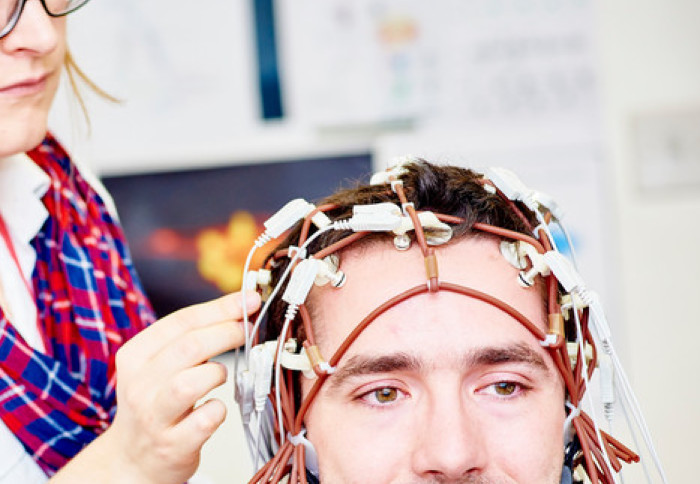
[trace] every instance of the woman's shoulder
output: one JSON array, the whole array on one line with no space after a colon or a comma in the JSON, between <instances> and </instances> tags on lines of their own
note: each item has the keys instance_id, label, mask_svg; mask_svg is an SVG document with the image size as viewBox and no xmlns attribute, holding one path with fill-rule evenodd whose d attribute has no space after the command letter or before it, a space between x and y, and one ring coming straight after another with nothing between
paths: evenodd
<instances>
[{"instance_id":1,"label":"woman's shoulder","mask_svg":"<svg viewBox=\"0 0 700 484\"><path fill-rule=\"evenodd\" d=\"M115 220L118 220L118 214L113 199L106 188L90 165L76 158L72 158L71 162L75 168L81 175L86 182L90 185L101 198L110 214Z\"/></svg>"},{"instance_id":2,"label":"woman's shoulder","mask_svg":"<svg viewBox=\"0 0 700 484\"><path fill-rule=\"evenodd\" d=\"M92 188L102 200L108 212L113 219L118 220L118 216L114 202L112 198L89 163L70 155L60 142L49 132L48 132L41 144L26 154L39 166L53 174L58 178L62 178L63 174L78 173L83 180Z\"/></svg>"}]
</instances>

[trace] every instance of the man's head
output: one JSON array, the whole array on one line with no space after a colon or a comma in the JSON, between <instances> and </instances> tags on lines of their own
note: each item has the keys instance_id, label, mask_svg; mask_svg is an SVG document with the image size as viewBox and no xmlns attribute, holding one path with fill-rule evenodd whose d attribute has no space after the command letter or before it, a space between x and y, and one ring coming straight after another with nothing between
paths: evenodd
<instances>
[{"instance_id":1,"label":"man's head","mask_svg":"<svg viewBox=\"0 0 700 484\"><path fill-rule=\"evenodd\" d=\"M565 418L563 383L550 357L534 336L511 316L479 300L444 291L416 296L380 315L356 339L319 392L306 417L307 438L316 446L322 483L374 482L379 483L466 482L559 484L564 456L562 430ZM377 243L343 253L341 265L348 281L341 290L326 286L312 289L312 321L321 355L332 355L361 319L393 295L426 282L420 250L415 247L406 253L398 252L391 243ZM542 298L536 289L518 286L518 271L501 256L496 239L467 237L436 250L441 279L483 291L506 302L546 330ZM301 384L306 395L313 382L304 378Z\"/></svg>"},{"instance_id":2,"label":"man's head","mask_svg":"<svg viewBox=\"0 0 700 484\"><path fill-rule=\"evenodd\" d=\"M579 452L580 438L591 448L591 437L577 410L585 381L583 360L571 368L564 338L564 326L590 344L586 309L569 312L568 319L561 314L559 283L543 261L553 248L544 227L551 217L545 206L539 214L510 199L480 175L460 168L434 166L417 160L386 174L372 184L336 193L317 207L326 217L308 213L269 259L273 287L280 285L281 300L273 292L263 340L288 342L293 337L306 348L301 353L290 344L277 346L278 375L271 394L279 429L270 447L284 444L252 482L276 482L274 472L287 473L286 462L292 462L291 474L301 476L305 452L323 483L376 482L380 483L459 482L554 484L560 482L567 444L571 459L589 458L592 451ZM284 368L299 368L299 360L314 368L314 378L285 373ZM579 438L572 440L564 435L573 420Z\"/></svg>"}]
</instances>

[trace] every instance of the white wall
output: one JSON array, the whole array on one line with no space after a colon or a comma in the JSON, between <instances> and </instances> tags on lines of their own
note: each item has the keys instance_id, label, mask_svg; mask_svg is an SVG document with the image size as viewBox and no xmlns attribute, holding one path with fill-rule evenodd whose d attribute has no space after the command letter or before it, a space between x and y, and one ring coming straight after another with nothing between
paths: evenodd
<instances>
[{"instance_id":1,"label":"white wall","mask_svg":"<svg viewBox=\"0 0 700 484\"><path fill-rule=\"evenodd\" d=\"M604 97L605 128L609 145L610 175L615 204L612 208L617 218L617 250L622 319L625 326L627 367L665 465L670 482L687 483L697 481L696 461L697 437L700 433L700 387L694 381L700 366L695 354L700 335L700 315L695 307L700 293L700 186L669 193L647 192L640 190L637 181L639 158L634 148L633 121L637 116L678 109L700 109L700 3L695 0L601 0L598 4L601 91Z\"/></svg>"},{"instance_id":2,"label":"white wall","mask_svg":"<svg viewBox=\"0 0 700 484\"><path fill-rule=\"evenodd\" d=\"M616 333L624 339L623 359L645 414L670 482L688 483L697 481L695 457L700 426L700 388L695 379L700 366L694 353L700 338L700 314L694 304L700 297L700 185L676 191L643 190L639 183L639 156L634 143L634 121L640 117L677 110L700 109L700 3L695 0L600 0L597 5L597 36L600 62L599 79L603 99L604 133L607 149L608 200L614 200L609 209L616 232L607 240L613 240L614 265L620 272L609 275L620 299L614 304L622 325ZM220 460L223 448L212 446L205 451L205 468ZM626 482L643 482L638 468ZM228 482L223 474L218 482Z\"/></svg>"},{"instance_id":3,"label":"white wall","mask_svg":"<svg viewBox=\"0 0 700 484\"><path fill-rule=\"evenodd\" d=\"M634 121L640 117L679 110L700 110L700 3L696 0L600 0L597 5L597 35L600 64L599 77L603 106L609 199L615 233L608 240L614 240L614 261L619 273L609 275L620 298L615 305L623 327L617 331L624 340L623 358L671 483L688 483L697 481L696 461L697 439L700 434L700 387L695 380L700 367L695 353L700 337L700 314L695 304L700 298L700 184L675 191L644 190L639 183L639 156L634 143ZM216 448L207 448L204 464L215 461ZM628 482L643 482L637 471ZM229 482L222 476L220 483Z\"/></svg>"},{"instance_id":4,"label":"white wall","mask_svg":"<svg viewBox=\"0 0 700 484\"><path fill-rule=\"evenodd\" d=\"M671 482L685 483L694 482L694 453L700 433L700 387L693 378L700 365L694 358L694 347L700 339L700 318L694 304L700 294L700 184L675 191L643 190L639 183L640 156L634 145L634 123L637 118L675 110L700 109L700 3L696 0L598 0L597 5L597 36L600 62L599 77L603 106L608 200L614 200L609 209L616 231L606 240L613 240L616 272L608 277L620 299L614 305L622 323L615 333L624 340L623 358L645 413ZM216 484L242 482L244 474L235 474L239 460L248 454L238 436L234 415L205 449L202 466ZM233 153L238 158L245 142L240 135L236 142L223 141L209 150ZM239 73L241 88L232 97L250 97L249 72ZM89 73L99 73L100 67L76 52ZM129 152L129 147L120 136L111 154ZM269 140L289 138L282 127L272 131ZM230 384L218 393L230 404L232 389ZM242 50L235 57L249 69L249 60ZM212 62L227 58L222 44L214 43L221 51ZM239 17L244 15L243 2L232 2ZM182 154L168 153L167 158L182 163ZM210 161L219 155L208 155L205 148L203 158ZM247 117L255 108L246 104ZM229 8L227 2L219 2L219 8ZM108 171L119 171L116 166L107 166ZM102 121L98 120L94 129L98 132ZM110 160L108 152L100 157ZM78 16L72 22L78 26ZM266 140L264 146L274 145Z\"/></svg>"}]
</instances>

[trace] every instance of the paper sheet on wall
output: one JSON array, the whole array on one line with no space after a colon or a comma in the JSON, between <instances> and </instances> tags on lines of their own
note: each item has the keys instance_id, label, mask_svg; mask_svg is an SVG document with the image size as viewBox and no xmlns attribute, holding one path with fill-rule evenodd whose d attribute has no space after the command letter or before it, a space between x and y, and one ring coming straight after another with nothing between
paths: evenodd
<instances>
[{"instance_id":1,"label":"paper sheet on wall","mask_svg":"<svg viewBox=\"0 0 700 484\"><path fill-rule=\"evenodd\" d=\"M259 117L254 72L254 52L251 40L248 2L244 0L212 0L202 3L182 3L163 0L93 1L68 18L69 44L79 65L103 89L124 102L118 105L102 102L85 90L92 127L89 146L95 148L88 156L101 164L151 162L156 159L189 158L190 164L220 147L229 147L254 126ZM50 126L69 146L74 153L81 148L75 127L80 125L80 114L75 107L68 109L66 93L59 93Z\"/></svg>"},{"instance_id":2,"label":"paper sheet on wall","mask_svg":"<svg viewBox=\"0 0 700 484\"><path fill-rule=\"evenodd\" d=\"M397 121L452 122L463 124L538 123L577 123L595 116L596 96L595 91L592 0L357 0L350 2L343 0L277 0L285 96L289 115L300 122L328 126L389 123Z\"/></svg>"}]
</instances>

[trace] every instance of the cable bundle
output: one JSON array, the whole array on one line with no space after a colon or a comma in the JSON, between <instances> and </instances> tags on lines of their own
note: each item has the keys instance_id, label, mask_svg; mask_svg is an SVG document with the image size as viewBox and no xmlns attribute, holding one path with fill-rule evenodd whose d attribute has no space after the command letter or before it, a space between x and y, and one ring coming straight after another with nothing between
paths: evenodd
<instances>
[{"instance_id":1,"label":"cable bundle","mask_svg":"<svg viewBox=\"0 0 700 484\"><path fill-rule=\"evenodd\" d=\"M564 430L565 441L574 448L572 467L582 466L592 484L614 484L623 462L630 463L641 460L636 453L602 430L581 407L585 397L593 410L588 388L599 359L597 341L612 364L610 378L616 378L615 392L622 398L623 409L630 408L663 483L666 479L641 413L610 339L610 332L595 294L588 290L571 262L556 247L549 227L556 225L566 236L571 250L571 241L561 221L560 210L548 196L528 189L509 171L492 169L480 181L486 198L498 198L520 221L525 230L519 231L482 222L472 222L470 230L501 239L501 250L506 259L520 270L519 283L531 287L539 277L544 281L549 318L546 332L505 302L475 289L440 280L436 253L432 246L446 243L452 235L452 228L465 223L464 217L416 209L417 201L409 201L403 181L415 160L411 160L372 178L373 189L383 201L354 206L352 217L333 220L327 215L343 208L332 202L316 207L302 200L293 200L266 223L266 231L257 240L246 261L244 272L244 288L258 288L266 300L250 331L246 320L246 340L242 368L236 368L236 399L239 404L249 446L257 471L249 483L278 483L288 476L290 484L307 483L307 471L317 476L318 466L313 445L305 436L304 419L315 397L355 339L382 313L412 297L429 292L446 291L477 299L506 313L518 321L546 348L563 380L567 396L567 417ZM409 289L386 301L363 319L328 360L324 359L316 344L310 316L304 304L312 287L329 283L336 287L342 287L344 277L334 254L371 234L390 233L398 250L405 249L408 230L412 230L425 262L426 283ZM259 344L261 325L267 316L272 303L284 289L282 299L287 305L284 313L275 315L282 322L278 339ZM254 251L268 241L277 237L294 226L285 248L276 251L259 272L248 271ZM299 371L316 380L303 401L297 388ZM277 273L274 289L268 285L272 271ZM606 416L610 416L612 401L606 401ZM324 239L333 232L339 233L327 243Z\"/></svg>"}]
</instances>

